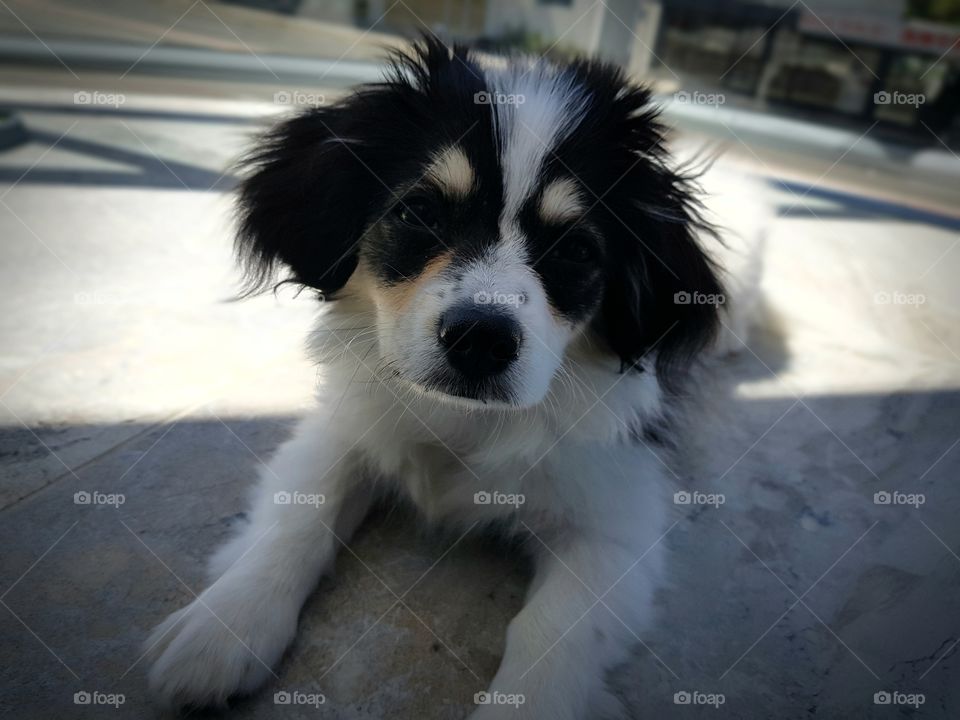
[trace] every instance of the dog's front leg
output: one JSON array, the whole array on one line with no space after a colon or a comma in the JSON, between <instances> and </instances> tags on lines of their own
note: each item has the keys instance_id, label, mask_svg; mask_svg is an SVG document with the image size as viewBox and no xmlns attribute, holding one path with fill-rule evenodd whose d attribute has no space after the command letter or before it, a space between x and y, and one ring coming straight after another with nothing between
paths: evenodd
<instances>
[{"instance_id":1,"label":"dog's front leg","mask_svg":"<svg viewBox=\"0 0 960 720\"><path fill-rule=\"evenodd\" d=\"M582 720L586 718L616 716L623 713L619 702L607 688L604 679L606 671L627 658L649 612L653 585L659 561L656 551L645 553L643 546L633 550L621 544L598 538L575 536L560 540L547 537L530 540L541 548L534 579L524 607L509 625L504 658L488 692L476 696L481 705L470 718L474 720L509 718L528 720Z\"/></svg>"},{"instance_id":2,"label":"dog's front leg","mask_svg":"<svg viewBox=\"0 0 960 720\"><path fill-rule=\"evenodd\" d=\"M349 451L351 441L330 436L330 425L317 418L308 418L263 470L248 526L213 557L210 574L213 583L187 606L171 615L155 629L146 644L154 660L148 676L152 691L169 707L222 705L230 695L248 693L265 682L294 636L300 609L321 575L331 568L338 545L349 538L369 508L372 492L359 476L359 471Z\"/></svg>"}]
</instances>

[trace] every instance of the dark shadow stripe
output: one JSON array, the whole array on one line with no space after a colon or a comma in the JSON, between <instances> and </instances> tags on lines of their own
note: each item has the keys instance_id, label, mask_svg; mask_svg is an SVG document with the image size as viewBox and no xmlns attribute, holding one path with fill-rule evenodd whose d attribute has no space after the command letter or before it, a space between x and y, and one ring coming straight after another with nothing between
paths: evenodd
<instances>
[{"instance_id":1,"label":"dark shadow stripe","mask_svg":"<svg viewBox=\"0 0 960 720\"><path fill-rule=\"evenodd\" d=\"M178 112L161 110L141 110L101 105L96 106L34 103L26 103L11 101L0 101L0 111L15 112L30 112L97 117L111 117L160 120L174 122L186 122L258 126L269 124L272 116L267 115L250 117L250 116L209 113ZM296 110L295 106L289 106L291 111Z\"/></svg>"},{"instance_id":2,"label":"dark shadow stripe","mask_svg":"<svg viewBox=\"0 0 960 720\"><path fill-rule=\"evenodd\" d=\"M18 167L0 167L0 182L27 184L62 184L92 186L142 187L180 190L226 192L235 187L238 179L229 174L222 174L170 159L160 160L152 155L133 151L89 140L70 137L59 138L57 134L45 131L29 130L29 142L37 142L75 153L130 166L131 172L108 170L80 169L53 169Z\"/></svg>"},{"instance_id":3,"label":"dark shadow stripe","mask_svg":"<svg viewBox=\"0 0 960 720\"><path fill-rule=\"evenodd\" d=\"M785 217L833 218L838 219L893 218L901 221L922 223L954 231L960 230L960 217L953 216L886 200L774 178L767 178L767 183L776 188L787 190L803 200L796 200L796 205L791 209L793 198L778 208L778 216ZM841 208L807 209L801 204L807 198L840 204Z\"/></svg>"},{"instance_id":4,"label":"dark shadow stripe","mask_svg":"<svg viewBox=\"0 0 960 720\"><path fill-rule=\"evenodd\" d=\"M163 189L207 192L228 192L235 187L237 179L225 175L219 182L214 174L201 180L195 177L181 177L183 184L168 173L168 179L161 176L113 171L74 170L46 170L34 169L21 179L18 185L35 184L90 186ZM20 179L27 168L0 169L0 183L13 183Z\"/></svg>"}]
</instances>

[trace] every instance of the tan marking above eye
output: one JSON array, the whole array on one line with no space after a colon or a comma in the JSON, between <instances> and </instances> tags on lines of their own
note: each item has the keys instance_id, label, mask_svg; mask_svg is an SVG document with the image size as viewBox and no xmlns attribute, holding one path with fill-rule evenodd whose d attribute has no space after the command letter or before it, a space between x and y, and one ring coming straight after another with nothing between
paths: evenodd
<instances>
[{"instance_id":1,"label":"tan marking above eye","mask_svg":"<svg viewBox=\"0 0 960 720\"><path fill-rule=\"evenodd\" d=\"M563 178L550 182L545 188L541 196L539 209L542 220L548 223L560 223L577 219L585 210L582 194L576 182L569 178Z\"/></svg>"},{"instance_id":2,"label":"tan marking above eye","mask_svg":"<svg viewBox=\"0 0 960 720\"><path fill-rule=\"evenodd\" d=\"M475 182L475 173L464 151L460 147L452 146L434 154L428 167L425 176L435 183L443 194L458 199L466 197L473 190Z\"/></svg>"}]
</instances>

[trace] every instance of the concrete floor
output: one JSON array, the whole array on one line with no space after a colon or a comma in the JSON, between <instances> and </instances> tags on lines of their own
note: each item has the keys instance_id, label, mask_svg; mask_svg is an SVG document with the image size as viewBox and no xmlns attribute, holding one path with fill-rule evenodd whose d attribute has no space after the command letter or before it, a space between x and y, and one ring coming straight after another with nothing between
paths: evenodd
<instances>
[{"instance_id":1,"label":"concrete floor","mask_svg":"<svg viewBox=\"0 0 960 720\"><path fill-rule=\"evenodd\" d=\"M39 142L0 155L0 288L0 549L0 716L20 718L152 718L139 648L150 627L201 590L204 561L242 515L259 462L280 443L309 402L315 374L301 354L301 340L315 310L307 299L283 295L236 303L227 214L221 171L252 128L246 123L34 112L25 115ZM670 583L659 592L657 625L637 631L647 646L613 676L637 717L868 718L910 714L911 708L876 706L875 692L923 693L917 717L960 717L960 487L956 484L960 460L960 240L955 209L940 205L926 222L907 221L904 207L861 202L872 190L871 178L841 164L847 195L778 193L780 214L767 251L765 318L745 351L710 372L714 380L681 454L669 461L686 486L727 495L720 509L682 512L665 540L673 555ZM386 509L368 522L303 612L298 639L268 689L233 708L230 718L316 717L314 707L275 705L274 692L323 692L322 718L462 718L497 667L505 625L520 606L526 574L524 563L498 548L467 540L441 559L450 540L417 533L401 512ZM803 177L818 188L830 187L829 168L734 150L730 160L769 177ZM926 496L920 508L874 504L874 492L894 490ZM723 693L721 709L675 705L674 692ZM75 692L123 693L120 708L74 704ZM76 492L123 494L123 505L77 505ZM903 179L903 204L924 204L912 177Z\"/></svg>"}]
</instances>

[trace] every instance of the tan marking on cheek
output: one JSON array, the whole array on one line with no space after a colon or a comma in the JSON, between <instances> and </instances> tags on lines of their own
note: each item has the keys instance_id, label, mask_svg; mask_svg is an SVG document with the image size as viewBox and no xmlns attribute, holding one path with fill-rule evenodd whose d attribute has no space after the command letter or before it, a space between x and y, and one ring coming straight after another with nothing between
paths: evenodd
<instances>
[{"instance_id":1,"label":"tan marking on cheek","mask_svg":"<svg viewBox=\"0 0 960 720\"><path fill-rule=\"evenodd\" d=\"M547 304L548 311L553 321L557 326L572 330L576 328L577 324L573 322L562 314L554 307L553 303L548 301Z\"/></svg>"},{"instance_id":2,"label":"tan marking on cheek","mask_svg":"<svg viewBox=\"0 0 960 720\"><path fill-rule=\"evenodd\" d=\"M420 274L415 278L403 281L391 286L378 285L373 292L380 307L387 308L398 315L405 312L424 286L439 275L450 265L452 258L452 253L448 251L429 261Z\"/></svg>"},{"instance_id":3,"label":"tan marking on cheek","mask_svg":"<svg viewBox=\"0 0 960 720\"><path fill-rule=\"evenodd\" d=\"M539 209L541 217L546 223L557 223L566 222L578 218L585 210L582 195L576 183L567 177L552 182L545 188L541 196Z\"/></svg>"},{"instance_id":4,"label":"tan marking on cheek","mask_svg":"<svg viewBox=\"0 0 960 720\"><path fill-rule=\"evenodd\" d=\"M474 187L475 179L475 173L465 153L458 147L452 146L434 155L425 175L437 185L442 193L455 199L462 199L469 195Z\"/></svg>"}]
</instances>

